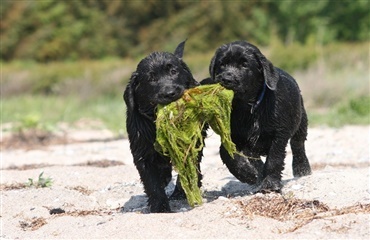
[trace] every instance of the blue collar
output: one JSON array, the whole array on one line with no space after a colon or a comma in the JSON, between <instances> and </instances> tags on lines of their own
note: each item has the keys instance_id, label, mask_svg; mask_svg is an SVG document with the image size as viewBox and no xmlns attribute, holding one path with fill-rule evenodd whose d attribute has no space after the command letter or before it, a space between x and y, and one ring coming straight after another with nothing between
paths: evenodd
<instances>
[{"instance_id":1,"label":"blue collar","mask_svg":"<svg viewBox=\"0 0 370 240\"><path fill-rule=\"evenodd\" d=\"M266 84L264 83L262 91L258 99L255 104L251 103L249 103L251 106L251 113L252 115L254 111L257 107L258 109L258 107L263 99L264 96L266 91Z\"/></svg>"}]
</instances>

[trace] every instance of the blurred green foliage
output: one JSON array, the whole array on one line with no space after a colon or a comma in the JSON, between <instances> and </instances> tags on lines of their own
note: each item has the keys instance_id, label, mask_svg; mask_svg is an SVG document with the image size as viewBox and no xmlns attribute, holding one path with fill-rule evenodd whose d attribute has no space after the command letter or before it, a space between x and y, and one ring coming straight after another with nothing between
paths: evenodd
<instances>
[{"instance_id":1,"label":"blurred green foliage","mask_svg":"<svg viewBox=\"0 0 370 240\"><path fill-rule=\"evenodd\" d=\"M125 131L125 107L121 94L114 97L106 97L98 96L94 99L81 99L77 96L73 95L68 97L62 96L54 96L32 95L24 95L7 98L2 100L2 123L14 123L10 129L2 129L19 133L32 129L41 130L51 132L57 129L58 123L67 123L72 126L81 119L96 120L101 121L105 127L113 131L118 135L122 135ZM94 127L87 125L87 127L94 128Z\"/></svg>"},{"instance_id":2,"label":"blurred green foliage","mask_svg":"<svg viewBox=\"0 0 370 240\"><path fill-rule=\"evenodd\" d=\"M131 74L136 69L137 59L127 59L111 58L102 60L92 60L43 63L24 61L18 61L6 62L2 64L1 94L2 98L2 123L18 122L22 127L43 126L55 126L60 122L74 123L81 119L97 119L103 121L104 125L119 135L125 134L125 105L122 98L123 91ZM291 55L295 52L307 52L308 57L310 51L315 52L316 59L305 69L289 71L299 83L308 113L310 126L321 124L327 124L333 126L340 126L346 124L370 124L369 69L369 42L365 43L340 43L330 44L321 50L315 50L304 45L288 46L282 54ZM208 68L213 52L203 54L185 54L184 59L192 71L196 80L201 80L209 75ZM282 51L275 47L267 50L267 55L276 57L273 62L276 66L288 66L289 62L284 58L279 58L275 51ZM55 78L53 82L49 77Z\"/></svg>"},{"instance_id":3,"label":"blurred green foliage","mask_svg":"<svg viewBox=\"0 0 370 240\"><path fill-rule=\"evenodd\" d=\"M212 51L221 44L242 38L260 46L268 46L275 37L284 45L297 44L325 44L332 41L361 41L368 40L369 20L369 0L331 0L309 1L304 0L262 1L251 0L245 1L170 1L150 0L146 1L81 0L71 1L49 0L27 0L23 1L1 0L1 37L0 56L2 60L29 59L45 62L58 60L95 59L109 56L128 57L138 57L150 51L157 50L172 51L177 43L186 38L191 39L187 47L190 51L207 52ZM303 61L297 65L306 65Z\"/></svg>"},{"instance_id":4,"label":"blurred green foliage","mask_svg":"<svg viewBox=\"0 0 370 240\"><path fill-rule=\"evenodd\" d=\"M338 127L348 124L370 125L370 95L362 95L360 96L356 96L349 99L345 99L340 102L327 111L323 112L316 111L315 109L312 109L308 112L311 125L327 125L331 126Z\"/></svg>"},{"instance_id":5,"label":"blurred green foliage","mask_svg":"<svg viewBox=\"0 0 370 240\"><path fill-rule=\"evenodd\" d=\"M347 102L339 106L337 112L342 115L349 115L353 117L357 116L361 117L370 115L370 97L368 96L361 96L351 99Z\"/></svg>"},{"instance_id":6,"label":"blurred green foliage","mask_svg":"<svg viewBox=\"0 0 370 240\"><path fill-rule=\"evenodd\" d=\"M72 123L82 118L101 119L108 128L120 133L124 130L125 107L122 98L122 92L139 59L153 51L173 51L178 43L188 38L184 59L194 74L195 79L200 80L208 76L208 66L215 49L226 42L237 40L246 40L258 46L274 65L291 73L297 80L301 88L309 114L310 124L327 124L337 126L345 124L369 124L370 111L369 84L369 54L370 0L300 0L266 1L251 0L241 1L206 1L114 0L0 0L0 39L2 122L18 122L24 127L55 125L59 121Z\"/></svg>"},{"instance_id":7,"label":"blurred green foliage","mask_svg":"<svg viewBox=\"0 0 370 240\"><path fill-rule=\"evenodd\" d=\"M137 63L132 60L114 59L77 61L41 63L22 61L13 61L2 64L2 77L0 81L2 89L2 97L8 97L26 94L59 95L63 96L76 95L81 99L90 99L99 96L114 96L121 95L123 89L118 89L117 86L121 86L128 81L130 75L134 70Z\"/></svg>"}]
</instances>

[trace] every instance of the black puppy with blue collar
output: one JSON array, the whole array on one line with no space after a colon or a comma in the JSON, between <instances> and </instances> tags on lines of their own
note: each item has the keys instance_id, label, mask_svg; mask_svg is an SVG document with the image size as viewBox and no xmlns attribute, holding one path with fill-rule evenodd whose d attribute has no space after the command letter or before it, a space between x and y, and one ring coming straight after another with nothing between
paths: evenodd
<instances>
[{"instance_id":1,"label":"black puppy with blue collar","mask_svg":"<svg viewBox=\"0 0 370 240\"><path fill-rule=\"evenodd\" d=\"M284 166L284 161L286 154L285 148L290 140L293 157L293 176L298 177L311 174L311 168L305 152L305 142L307 135L307 117L299 87L294 78L284 71L274 66L260 51L256 46L244 41L237 41L218 47L209 67L211 78L204 83L219 83L226 88L234 91L234 98L232 103L231 124L231 137L241 155L230 156L222 145L220 149L220 156L232 174L242 182L250 184L257 184L257 191L266 192L274 191L279 193L282 187L281 176ZM266 156L265 163L261 160L260 156Z\"/></svg>"}]
</instances>

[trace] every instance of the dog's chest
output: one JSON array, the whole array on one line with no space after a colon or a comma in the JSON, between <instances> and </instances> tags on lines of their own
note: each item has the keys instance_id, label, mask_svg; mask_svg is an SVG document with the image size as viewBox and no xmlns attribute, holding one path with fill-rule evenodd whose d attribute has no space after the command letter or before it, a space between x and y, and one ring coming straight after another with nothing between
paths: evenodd
<instances>
[{"instance_id":1,"label":"dog's chest","mask_svg":"<svg viewBox=\"0 0 370 240\"><path fill-rule=\"evenodd\" d=\"M266 131L265 126L262 125L260 121L259 116L255 114L251 114L247 111L242 111L234 109L231 115L231 133L233 142L236 144L239 150L243 150L247 149L261 155L267 155L268 151L271 146L273 136L268 132Z\"/></svg>"},{"instance_id":2,"label":"dog's chest","mask_svg":"<svg viewBox=\"0 0 370 240\"><path fill-rule=\"evenodd\" d=\"M255 141L259 138L260 132L260 125L258 120L259 119L254 117L254 116L243 109L233 109L232 113L231 114L231 133L233 140L236 144L243 142L243 143L249 141Z\"/></svg>"}]
</instances>

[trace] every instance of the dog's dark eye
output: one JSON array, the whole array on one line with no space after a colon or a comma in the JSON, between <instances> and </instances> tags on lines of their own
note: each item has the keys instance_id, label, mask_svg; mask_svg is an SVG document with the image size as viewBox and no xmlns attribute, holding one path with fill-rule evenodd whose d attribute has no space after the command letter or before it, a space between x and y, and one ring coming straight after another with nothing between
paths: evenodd
<instances>
[{"instance_id":1,"label":"dog's dark eye","mask_svg":"<svg viewBox=\"0 0 370 240\"><path fill-rule=\"evenodd\" d=\"M156 82L157 80L154 75L153 73L149 73L149 81L152 82Z\"/></svg>"},{"instance_id":2,"label":"dog's dark eye","mask_svg":"<svg viewBox=\"0 0 370 240\"><path fill-rule=\"evenodd\" d=\"M170 71L171 75L174 75L178 73L176 69L171 69Z\"/></svg>"},{"instance_id":3,"label":"dog's dark eye","mask_svg":"<svg viewBox=\"0 0 370 240\"><path fill-rule=\"evenodd\" d=\"M244 61L245 62L241 62L243 63L241 64L243 68L248 68L248 62Z\"/></svg>"}]
</instances>

